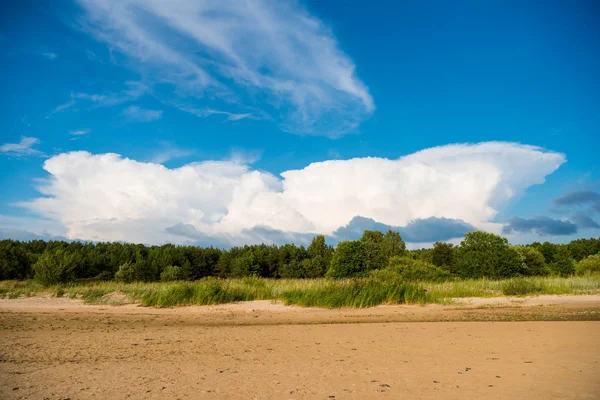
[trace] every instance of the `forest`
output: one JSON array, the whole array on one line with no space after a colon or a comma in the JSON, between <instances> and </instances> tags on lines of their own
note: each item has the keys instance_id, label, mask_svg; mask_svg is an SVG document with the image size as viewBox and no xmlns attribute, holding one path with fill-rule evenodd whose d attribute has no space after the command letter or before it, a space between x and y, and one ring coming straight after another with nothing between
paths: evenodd
<instances>
[{"instance_id":1,"label":"forest","mask_svg":"<svg viewBox=\"0 0 600 400\"><path fill-rule=\"evenodd\" d=\"M206 277L227 278L257 277L278 279L321 278L359 278L390 271L403 281L439 281L482 278L499 279L519 277L588 275L600 272L600 238L578 239L567 244L541 243L537 242L523 246L510 245L507 239L494 234L480 231L467 233L459 246L437 241L432 248L408 250L399 233L391 230L386 233L375 231L365 231L359 240L339 242L335 248L327 244L324 236L316 236L308 247L286 244L281 246L271 245L250 245L225 249L173 245L151 246L121 243L94 243L36 240L24 242L12 240L0 240L0 280L34 280L43 285L54 285L72 282L115 281L124 283L141 282L195 281Z\"/></svg>"}]
</instances>

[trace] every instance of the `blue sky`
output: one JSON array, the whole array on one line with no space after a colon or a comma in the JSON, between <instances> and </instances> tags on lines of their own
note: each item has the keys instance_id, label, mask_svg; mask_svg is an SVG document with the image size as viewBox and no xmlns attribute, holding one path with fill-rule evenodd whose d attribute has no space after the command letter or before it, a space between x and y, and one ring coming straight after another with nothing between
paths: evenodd
<instances>
[{"instance_id":1,"label":"blue sky","mask_svg":"<svg viewBox=\"0 0 600 400\"><path fill-rule=\"evenodd\" d=\"M598 236L600 218L597 152L600 133L600 48L599 7L593 2L459 2L259 1L247 2L199 1L161 2L80 0L44 3L29 1L1 5L0 42L4 55L0 70L3 93L0 110L0 235L15 238L60 236L70 239L192 243L226 245L258 242L305 241L316 233L330 236L333 241L346 238L343 233L366 228L393 227L408 235L416 246L438 240L457 240L465 230L478 228L505 234L515 244L536 240L567 241L577 237Z\"/></svg>"}]
</instances>

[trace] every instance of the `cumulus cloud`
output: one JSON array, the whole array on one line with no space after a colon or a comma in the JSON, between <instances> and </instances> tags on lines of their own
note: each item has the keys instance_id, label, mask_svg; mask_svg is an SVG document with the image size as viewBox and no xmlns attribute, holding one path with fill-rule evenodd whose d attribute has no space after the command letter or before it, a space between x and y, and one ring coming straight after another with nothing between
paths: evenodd
<instances>
[{"instance_id":1,"label":"cumulus cloud","mask_svg":"<svg viewBox=\"0 0 600 400\"><path fill-rule=\"evenodd\" d=\"M141 108L138 106L130 106L124 110L123 114L128 120L136 122L148 122L160 119L162 116L162 110L154 110Z\"/></svg>"},{"instance_id":2,"label":"cumulus cloud","mask_svg":"<svg viewBox=\"0 0 600 400\"><path fill-rule=\"evenodd\" d=\"M531 218L512 217L509 221L503 228L503 233L508 234L515 232L518 233L529 233L534 232L540 235L548 235L557 236L575 234L578 230L577 225L570 221L565 219L554 219L543 216L535 216Z\"/></svg>"},{"instance_id":3,"label":"cumulus cloud","mask_svg":"<svg viewBox=\"0 0 600 400\"><path fill-rule=\"evenodd\" d=\"M0 146L0 153L12 156L44 155L41 151L33 148L33 146L40 143L40 139L33 137L21 136L20 143L7 143Z\"/></svg>"},{"instance_id":4,"label":"cumulus cloud","mask_svg":"<svg viewBox=\"0 0 600 400\"><path fill-rule=\"evenodd\" d=\"M374 104L366 86L356 76L354 63L339 47L333 34L327 26L294 1L180 0L176 2L167 2L160 0L78 0L83 12L81 24L83 29L112 48L124 54L135 68L150 80L171 85L178 98L202 98L204 102L213 101L215 111L226 107L225 114L233 118L247 118L245 108L257 105L280 123L283 128L293 132L336 136L353 129L373 112Z\"/></svg>"},{"instance_id":5,"label":"cumulus cloud","mask_svg":"<svg viewBox=\"0 0 600 400\"><path fill-rule=\"evenodd\" d=\"M37 188L44 196L23 204L26 208L48 218L53 218L66 228L68 237L92 240L117 240L148 243L180 242L187 236L172 230L181 224L191 227L203 237L249 240L261 236L294 235L302 240L305 234L333 235L338 228L346 226L358 215L386 225L404 228L407 236L444 240L432 232L441 227L456 234L472 227L499 232L501 225L492 222L497 213L509 201L520 195L527 187L540 183L565 161L564 155L521 144L489 142L471 145L453 145L433 148L393 160L380 158L360 158L313 163L302 169L282 172L280 177L253 168L236 160L195 162L171 170L159 164L138 162L115 154L65 153L47 159L43 167L51 176Z\"/></svg>"}]
</instances>

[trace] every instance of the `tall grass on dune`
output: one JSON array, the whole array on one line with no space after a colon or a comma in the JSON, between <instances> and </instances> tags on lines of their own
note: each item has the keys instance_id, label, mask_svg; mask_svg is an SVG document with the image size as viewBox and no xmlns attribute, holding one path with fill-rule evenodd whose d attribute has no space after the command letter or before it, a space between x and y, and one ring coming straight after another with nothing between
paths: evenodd
<instances>
[{"instance_id":1,"label":"tall grass on dune","mask_svg":"<svg viewBox=\"0 0 600 400\"><path fill-rule=\"evenodd\" d=\"M448 280L440 282L410 281L392 271L372 271L369 277L350 279L267 279L255 277L238 279L227 279L207 278L192 282L184 281L144 283L140 282L124 283L111 281L101 282L82 282L58 285L44 286L34 281L0 281L0 298L16 298L26 296L47 295L80 299L89 304L120 304L130 302L153 307L168 307L192 305L211 305L253 300L278 300L290 305L333 308L340 307L369 307L381 304L430 303L444 303L453 298L472 297L516 296L546 294L600 294L600 274L566 277L535 277L498 280L479 279L467 280Z\"/></svg>"}]
</instances>

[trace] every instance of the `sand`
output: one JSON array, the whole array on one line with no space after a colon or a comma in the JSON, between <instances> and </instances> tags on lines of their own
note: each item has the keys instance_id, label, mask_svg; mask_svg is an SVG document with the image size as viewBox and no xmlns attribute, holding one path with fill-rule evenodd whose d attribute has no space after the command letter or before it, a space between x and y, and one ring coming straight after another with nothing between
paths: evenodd
<instances>
[{"instance_id":1,"label":"sand","mask_svg":"<svg viewBox=\"0 0 600 400\"><path fill-rule=\"evenodd\" d=\"M77 301L51 298L0 300L0 399L355 399L596 399L600 397L600 345L600 296L541 296L536 298L471 300L454 306L383 306L360 310L305 309L266 302L252 302L218 306L157 309L129 305L117 307L84 305Z\"/></svg>"}]
</instances>

